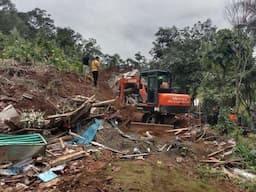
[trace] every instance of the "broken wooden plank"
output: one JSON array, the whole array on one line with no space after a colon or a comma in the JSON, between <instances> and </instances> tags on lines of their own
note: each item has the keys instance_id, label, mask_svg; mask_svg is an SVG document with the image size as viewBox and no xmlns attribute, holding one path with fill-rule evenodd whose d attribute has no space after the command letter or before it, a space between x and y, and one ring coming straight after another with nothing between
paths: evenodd
<instances>
[{"instance_id":1,"label":"broken wooden plank","mask_svg":"<svg viewBox=\"0 0 256 192\"><path fill-rule=\"evenodd\" d=\"M63 138L59 138L59 139L62 149L65 149L66 146L65 145L62 139Z\"/></svg>"},{"instance_id":2,"label":"broken wooden plank","mask_svg":"<svg viewBox=\"0 0 256 192\"><path fill-rule=\"evenodd\" d=\"M236 145L233 145L229 146L225 148L214 152L208 155L208 157L211 157L223 152L231 148L234 148L235 146Z\"/></svg>"},{"instance_id":3,"label":"broken wooden plank","mask_svg":"<svg viewBox=\"0 0 256 192\"><path fill-rule=\"evenodd\" d=\"M26 93L25 93L21 96L26 99L32 100L34 96L30 94Z\"/></svg>"},{"instance_id":4,"label":"broken wooden plank","mask_svg":"<svg viewBox=\"0 0 256 192\"><path fill-rule=\"evenodd\" d=\"M17 100L16 98L15 100L15 98L2 95L1 97L0 95L0 101L9 102L7 101L15 102L16 104Z\"/></svg>"},{"instance_id":5,"label":"broken wooden plank","mask_svg":"<svg viewBox=\"0 0 256 192\"><path fill-rule=\"evenodd\" d=\"M52 166L50 167L55 167L55 166L63 164L71 161L74 160L84 157L85 157L86 153L85 151L81 151L73 153L58 157L55 159L49 162L49 164Z\"/></svg>"},{"instance_id":6,"label":"broken wooden plank","mask_svg":"<svg viewBox=\"0 0 256 192\"><path fill-rule=\"evenodd\" d=\"M113 103L117 100L115 99L110 99L112 100L108 100L100 102L99 102L92 104L92 107L99 107L108 105Z\"/></svg>"},{"instance_id":7,"label":"broken wooden plank","mask_svg":"<svg viewBox=\"0 0 256 192\"><path fill-rule=\"evenodd\" d=\"M226 161L222 161L217 159L209 159L207 160L200 160L200 162L205 163L222 163Z\"/></svg>"},{"instance_id":8,"label":"broken wooden plank","mask_svg":"<svg viewBox=\"0 0 256 192\"><path fill-rule=\"evenodd\" d=\"M205 163L211 163L215 164L212 166L216 167L229 164L237 166L239 166L243 163L239 162L242 160L240 159L236 159L230 160L224 161L226 160L220 160L213 157L209 158L211 159L205 160L200 160L200 162Z\"/></svg>"},{"instance_id":9,"label":"broken wooden plank","mask_svg":"<svg viewBox=\"0 0 256 192\"><path fill-rule=\"evenodd\" d=\"M167 130L164 132L170 133L175 132L179 133L183 131L187 131L191 128L178 128L180 129L175 129Z\"/></svg>"},{"instance_id":10,"label":"broken wooden plank","mask_svg":"<svg viewBox=\"0 0 256 192\"><path fill-rule=\"evenodd\" d=\"M65 135L67 136L63 136L63 137L50 139L48 142L48 145L53 144L59 142L59 140L60 138L64 141L67 141L72 139L73 137L69 135Z\"/></svg>"},{"instance_id":11,"label":"broken wooden plank","mask_svg":"<svg viewBox=\"0 0 256 192\"><path fill-rule=\"evenodd\" d=\"M214 167L219 167L217 166L225 165L229 164L233 166L241 166L242 164L241 160L242 161L241 159L232 159L230 160L229 160L218 163L215 164Z\"/></svg>"},{"instance_id":12,"label":"broken wooden plank","mask_svg":"<svg viewBox=\"0 0 256 192\"><path fill-rule=\"evenodd\" d=\"M81 115L83 111L84 113L84 108L86 108L88 104L91 104L89 103L93 102L93 100L95 96L94 94L92 97L91 97L80 106L80 107L73 111L62 114L51 115L46 118L48 119L52 119L65 117L69 117L74 116L77 112L79 116L80 115Z\"/></svg>"},{"instance_id":13,"label":"broken wooden plank","mask_svg":"<svg viewBox=\"0 0 256 192\"><path fill-rule=\"evenodd\" d=\"M57 157L54 153L49 150L47 150L45 151L51 155L51 156L56 157Z\"/></svg>"},{"instance_id":14,"label":"broken wooden plank","mask_svg":"<svg viewBox=\"0 0 256 192\"><path fill-rule=\"evenodd\" d=\"M123 159L127 159L135 157L133 158L137 157L141 157L150 155L148 154L150 153L142 153L140 154L134 154L128 155L124 155L119 158Z\"/></svg>"},{"instance_id":15,"label":"broken wooden plank","mask_svg":"<svg viewBox=\"0 0 256 192\"><path fill-rule=\"evenodd\" d=\"M125 153L115 149L111 148L99 143L92 141L91 140L91 144L96 146L101 147L104 149L117 153L121 154L125 154Z\"/></svg>"}]
</instances>

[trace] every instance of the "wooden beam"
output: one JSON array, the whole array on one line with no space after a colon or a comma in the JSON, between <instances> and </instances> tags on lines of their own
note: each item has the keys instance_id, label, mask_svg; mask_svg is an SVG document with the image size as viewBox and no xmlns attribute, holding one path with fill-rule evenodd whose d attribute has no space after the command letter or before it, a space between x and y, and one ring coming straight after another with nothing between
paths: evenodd
<instances>
[{"instance_id":1,"label":"wooden beam","mask_svg":"<svg viewBox=\"0 0 256 192\"><path fill-rule=\"evenodd\" d=\"M165 124L161 124L147 123L135 122L131 122L131 125L137 125L150 126L165 127L169 128L173 128L174 126L173 125Z\"/></svg>"},{"instance_id":2,"label":"wooden beam","mask_svg":"<svg viewBox=\"0 0 256 192\"><path fill-rule=\"evenodd\" d=\"M99 102L92 104L92 107L98 107L108 105L113 103L117 100L115 99L110 99L112 100L108 100L100 102Z\"/></svg>"},{"instance_id":3,"label":"wooden beam","mask_svg":"<svg viewBox=\"0 0 256 192\"><path fill-rule=\"evenodd\" d=\"M178 128L180 129L175 129L167 130L164 132L170 133L174 132L178 132L178 133L183 131L187 131L190 129L188 128Z\"/></svg>"},{"instance_id":4,"label":"wooden beam","mask_svg":"<svg viewBox=\"0 0 256 192\"><path fill-rule=\"evenodd\" d=\"M85 151L81 151L73 153L58 157L55 159L49 162L49 164L52 166L50 167L55 167L55 166L63 164L71 161L74 160L84 157L85 157L86 153Z\"/></svg>"},{"instance_id":5,"label":"wooden beam","mask_svg":"<svg viewBox=\"0 0 256 192\"><path fill-rule=\"evenodd\" d=\"M227 150L228 149L236 147L234 146L236 145L232 145L230 146L229 146L225 148L214 152L208 155L208 157L211 157L223 152Z\"/></svg>"}]
</instances>

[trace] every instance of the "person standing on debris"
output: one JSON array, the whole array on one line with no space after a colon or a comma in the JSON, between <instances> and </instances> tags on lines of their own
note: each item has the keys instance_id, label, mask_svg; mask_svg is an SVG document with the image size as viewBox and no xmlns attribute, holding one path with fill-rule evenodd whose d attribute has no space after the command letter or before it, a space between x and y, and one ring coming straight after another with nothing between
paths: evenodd
<instances>
[{"instance_id":1,"label":"person standing on debris","mask_svg":"<svg viewBox=\"0 0 256 192\"><path fill-rule=\"evenodd\" d=\"M85 55L87 56L84 56L82 60L83 64L83 70L86 80L87 78L88 77L90 68L89 67L89 56Z\"/></svg>"},{"instance_id":2,"label":"person standing on debris","mask_svg":"<svg viewBox=\"0 0 256 192\"><path fill-rule=\"evenodd\" d=\"M96 88L97 84L98 78L99 75L100 63L98 55L92 62L91 65L91 69L94 81L94 85Z\"/></svg>"}]
</instances>

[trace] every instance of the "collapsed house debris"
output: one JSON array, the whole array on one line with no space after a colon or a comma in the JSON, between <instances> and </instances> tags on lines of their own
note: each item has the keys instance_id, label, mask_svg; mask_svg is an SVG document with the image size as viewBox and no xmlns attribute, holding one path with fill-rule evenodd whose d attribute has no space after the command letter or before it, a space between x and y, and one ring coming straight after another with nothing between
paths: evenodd
<instances>
[{"instance_id":1,"label":"collapsed house debris","mask_svg":"<svg viewBox=\"0 0 256 192\"><path fill-rule=\"evenodd\" d=\"M48 83L40 76L37 80L43 82L39 87L47 85L49 92L45 93L45 89L40 90L32 86L31 91L23 90L12 95L8 91L8 86L15 86L14 77L9 77L8 81L4 81L1 90L5 90L0 94L6 93L6 97L1 97L0 102L1 109L0 116L1 131L0 138L0 191L58 191L61 186L70 181L77 182L77 177L80 177L84 169L89 169L91 164L97 164L97 159L102 154L104 161L109 163L113 160L147 160L152 159L160 165L164 159L171 160L171 167L188 162L207 164L230 177L255 179L255 174L242 170L243 159L234 159L232 155L236 146L236 142L218 136L191 114L177 115L176 119L181 121L175 125L165 125L131 122L131 116L135 114L133 108L121 108L111 92L111 97L105 98L100 97L102 93L88 92L80 93L87 89L77 86L79 90L71 91L74 86L66 88L69 92L60 96L62 90L54 83L65 85L55 79ZM46 74L56 77L55 72L51 71L41 71L43 77ZM75 84L78 78L68 74L68 80ZM111 184L111 178L107 177L106 182ZM108 191L102 189L98 186L100 191ZM22 74L27 74L25 69ZM13 70L19 70L18 66ZM57 95L55 88L59 91ZM29 85L34 84L29 81Z\"/></svg>"}]
</instances>

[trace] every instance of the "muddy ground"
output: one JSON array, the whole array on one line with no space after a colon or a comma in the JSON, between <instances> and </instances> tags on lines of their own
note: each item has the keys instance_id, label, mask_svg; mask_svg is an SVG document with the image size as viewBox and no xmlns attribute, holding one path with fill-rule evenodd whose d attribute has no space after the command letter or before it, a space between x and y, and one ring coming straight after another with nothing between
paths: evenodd
<instances>
[{"instance_id":1,"label":"muddy ground","mask_svg":"<svg viewBox=\"0 0 256 192\"><path fill-rule=\"evenodd\" d=\"M72 162L69 166L70 170L59 175L58 179L53 181L53 184L49 184L50 187L45 187L44 183L36 182L32 183L32 187L23 191L38 191L83 192L124 192L128 191L149 192L203 192L207 191L212 192L233 192L246 191L241 188L231 179L219 172L214 173L210 167L206 164L199 163L200 160L207 158L208 154L216 150L216 146L200 141L196 141L197 137L181 138L173 134L164 132L164 130L156 127L153 129L143 129L137 130L128 126L123 126L122 129L125 133L144 137L147 130L155 137L150 141L151 145L144 142L125 139L112 129L108 128L99 131L96 137L97 141L110 147L120 150L132 150L137 147L141 152L145 152L149 149L154 152L142 159L135 159L123 160L116 154L105 150L90 154L84 159ZM43 111L46 114L54 114L61 110L57 107L64 103L66 99L75 95L82 95L88 97L95 94L96 99L100 101L117 97L109 87L112 77L119 73L117 70L107 69L100 73L99 84L97 88L93 87L91 81L86 80L86 78L71 71L67 72L61 72L52 67L38 66L34 67L17 65L8 66L1 66L0 71L0 96L3 96L0 105L1 110L9 104L13 104L15 108L21 111L34 109ZM194 126L198 123L195 119L194 125L189 121L179 125L175 128L183 128L189 126ZM156 150L165 144L172 146L167 152L166 148L162 151ZM25 93L32 95L33 99L27 99L22 96ZM5 191L12 191L14 188L6 189L5 187ZM131 112L127 111L128 118Z\"/></svg>"}]
</instances>

